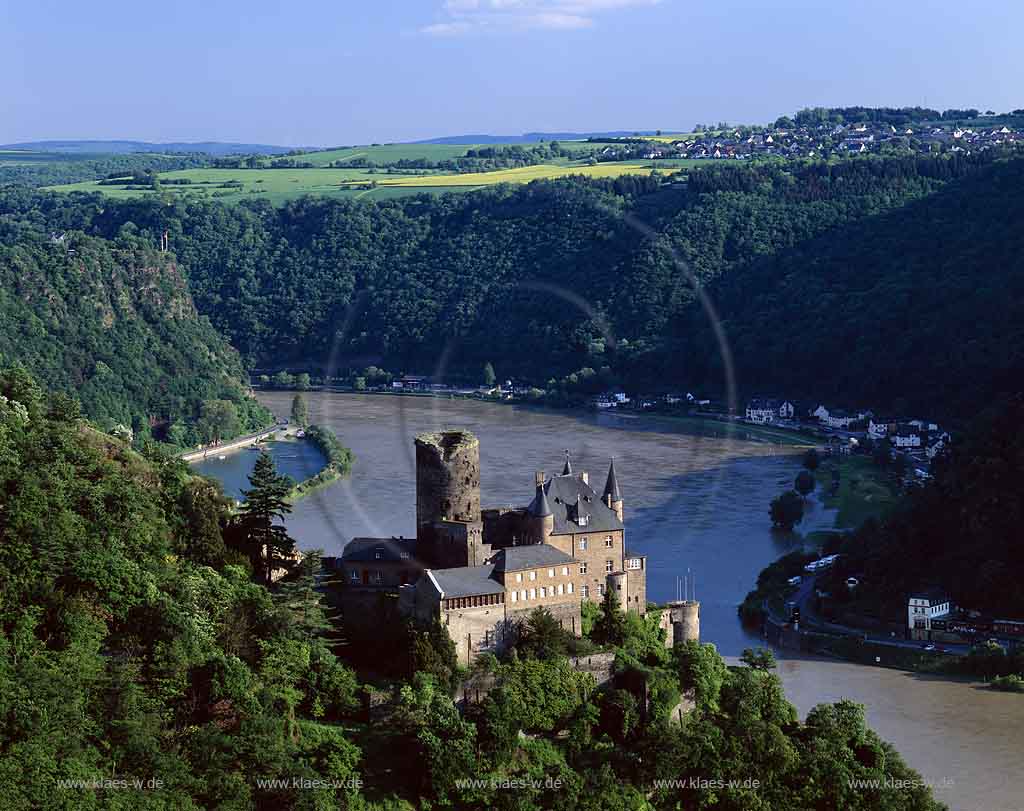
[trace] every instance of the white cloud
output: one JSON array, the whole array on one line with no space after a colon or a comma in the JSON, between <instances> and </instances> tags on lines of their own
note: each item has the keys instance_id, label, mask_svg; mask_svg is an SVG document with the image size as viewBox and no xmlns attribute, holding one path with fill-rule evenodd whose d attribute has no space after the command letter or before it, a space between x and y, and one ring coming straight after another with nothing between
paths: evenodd
<instances>
[{"instance_id":1,"label":"white cloud","mask_svg":"<svg viewBox=\"0 0 1024 811\"><path fill-rule=\"evenodd\" d=\"M534 29L569 30L587 28L595 24L595 17L601 13L629 8L654 6L662 0L444 0L441 21L420 28L422 34L437 36L454 36L486 31L518 31Z\"/></svg>"}]
</instances>

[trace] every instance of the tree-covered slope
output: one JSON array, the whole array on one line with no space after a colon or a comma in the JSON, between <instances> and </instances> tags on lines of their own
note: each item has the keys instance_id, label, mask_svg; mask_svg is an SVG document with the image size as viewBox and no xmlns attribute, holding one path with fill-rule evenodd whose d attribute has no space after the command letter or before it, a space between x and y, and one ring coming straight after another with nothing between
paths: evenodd
<instances>
[{"instance_id":1,"label":"tree-covered slope","mask_svg":"<svg viewBox=\"0 0 1024 811\"><path fill-rule=\"evenodd\" d=\"M0 370L0 774L6 783L1 806L12 811L60 809L349 808L359 751L332 722L358 708L357 682L308 628L320 605L311 585L283 600L252 581L244 565L233 565L221 532L230 519L228 503L214 484L191 476L182 462L147 460L78 419L67 397L47 397L22 370ZM338 783L303 790L292 785L295 778ZM256 779L281 779L279 786L261 786Z\"/></svg>"},{"instance_id":2,"label":"tree-covered slope","mask_svg":"<svg viewBox=\"0 0 1024 811\"><path fill-rule=\"evenodd\" d=\"M1003 394L1020 390L1024 364L1024 168L1024 159L994 164L904 207L849 224L722 278L707 289L719 308L736 362L738 379L749 388L772 389L812 398L902 410L912 408L933 414L970 416ZM715 338L705 321L690 317L677 330L676 345L687 350L688 367L711 381L718 375Z\"/></svg>"},{"instance_id":3,"label":"tree-covered slope","mask_svg":"<svg viewBox=\"0 0 1024 811\"><path fill-rule=\"evenodd\" d=\"M526 378L536 385L589 367L594 387L619 383L645 390L698 387L712 396L726 392L719 345L695 290L702 288L720 314L736 363L740 395L765 391L891 408L902 406L939 415L968 412L1016 367L1015 350L999 335L1020 292L1015 261L1017 203L1010 191L1020 178L1021 162L999 162L989 154L860 159L828 164L707 166L674 179L563 180L439 197L426 196L376 203L305 198L278 209L260 204L232 206L176 199L114 202L84 195L63 197L8 194L9 203L35 220L114 240L126 230L155 245L166 231L198 307L253 366L344 370L374 364L398 371L474 376L490 361L500 376ZM962 397L967 377L977 380L976 397ZM995 310L1003 322L986 321Z\"/></svg>"},{"instance_id":4,"label":"tree-covered slope","mask_svg":"<svg viewBox=\"0 0 1024 811\"><path fill-rule=\"evenodd\" d=\"M87 415L108 429L119 423L144 436L152 431L162 438L174 422L194 423L205 413L224 409L237 415L230 425L216 426L226 432L264 423L266 414L247 396L240 358L207 320L197 314L184 277L173 259L127 233L112 241L71 231L58 236L9 219L0 226L0 358L25 364L46 386L78 397ZM171 436L180 442L205 438L194 429L179 425ZM215 400L231 403L214 408Z\"/></svg>"}]
</instances>

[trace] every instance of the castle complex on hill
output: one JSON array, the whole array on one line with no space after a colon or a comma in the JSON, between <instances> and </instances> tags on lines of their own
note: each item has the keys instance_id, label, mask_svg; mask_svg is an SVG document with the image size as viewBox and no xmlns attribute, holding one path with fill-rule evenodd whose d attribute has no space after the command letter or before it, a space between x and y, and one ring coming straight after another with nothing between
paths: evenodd
<instances>
[{"instance_id":1,"label":"castle complex on hill","mask_svg":"<svg viewBox=\"0 0 1024 811\"><path fill-rule=\"evenodd\" d=\"M369 607L368 599L381 592L398 593L400 610L424 622L439 619L447 628L463 665L484 651L498 652L515 643L519 624L538 606L546 609L569 631L580 634L582 600L600 601L609 589L624 611L646 613L646 557L625 546L624 503L612 461L601 494L592 488L587 472L574 472L567 453L561 475L548 477L540 470L535 475L533 499L524 507L481 508L479 440L466 431L447 431L416 436L416 538L355 538L345 549L341 560L346 616ZM671 636L674 622L680 635L696 636L696 609L674 608L665 625Z\"/></svg>"}]
</instances>

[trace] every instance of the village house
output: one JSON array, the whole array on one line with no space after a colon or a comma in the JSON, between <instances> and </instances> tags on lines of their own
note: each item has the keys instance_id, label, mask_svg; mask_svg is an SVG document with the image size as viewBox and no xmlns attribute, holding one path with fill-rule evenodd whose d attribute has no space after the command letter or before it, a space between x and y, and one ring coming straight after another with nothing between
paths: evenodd
<instances>
[{"instance_id":1,"label":"village house","mask_svg":"<svg viewBox=\"0 0 1024 811\"><path fill-rule=\"evenodd\" d=\"M869 418L873 416L870 411L859 411L852 413L841 410L831 410L823 405L819 405L815 410L811 412L812 416L817 417L821 424L834 429L847 429L851 425Z\"/></svg>"},{"instance_id":2,"label":"village house","mask_svg":"<svg viewBox=\"0 0 1024 811\"><path fill-rule=\"evenodd\" d=\"M933 619L949 617L953 609L953 605L947 594L937 589L927 589L910 594L908 601L908 628L911 638L925 640L931 638Z\"/></svg>"},{"instance_id":3,"label":"village house","mask_svg":"<svg viewBox=\"0 0 1024 811\"><path fill-rule=\"evenodd\" d=\"M748 421L758 424L769 424L779 419L787 420L792 419L795 413L795 407L792 401L776 399L752 399L747 405L745 416Z\"/></svg>"}]
</instances>

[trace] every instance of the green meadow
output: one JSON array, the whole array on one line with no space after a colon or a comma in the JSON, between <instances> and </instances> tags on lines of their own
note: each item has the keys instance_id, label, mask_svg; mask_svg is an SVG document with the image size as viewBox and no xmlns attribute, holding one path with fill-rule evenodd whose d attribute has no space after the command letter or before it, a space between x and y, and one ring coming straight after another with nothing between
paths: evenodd
<instances>
[{"instance_id":1,"label":"green meadow","mask_svg":"<svg viewBox=\"0 0 1024 811\"><path fill-rule=\"evenodd\" d=\"M451 174L378 170L315 168L299 169L226 169L202 168L160 173L160 193L236 202L245 199L266 199L276 205L306 195L363 199L384 199L412 194L471 190L500 183L527 183L533 180L579 175L597 178L608 178L628 174L647 174L659 167L651 162L589 164L547 164L481 173ZM100 184L97 180L47 187L59 192L99 192L114 198L146 197L156 194L154 189L126 184Z\"/></svg>"},{"instance_id":2,"label":"green meadow","mask_svg":"<svg viewBox=\"0 0 1024 811\"><path fill-rule=\"evenodd\" d=\"M338 148L292 156L294 160L319 166L327 166L336 161L348 161L358 159L364 159L380 166L402 160L427 160L437 162L463 157L472 149L499 148L517 145L526 148L537 147L537 143L512 144L508 143L490 143L488 144L380 144ZM595 150L600 145L579 141L559 141L560 145L567 150L574 152L587 152Z\"/></svg>"}]
</instances>

